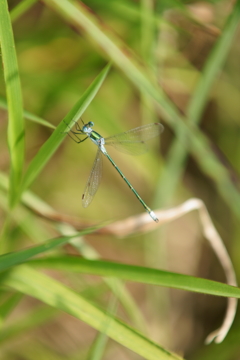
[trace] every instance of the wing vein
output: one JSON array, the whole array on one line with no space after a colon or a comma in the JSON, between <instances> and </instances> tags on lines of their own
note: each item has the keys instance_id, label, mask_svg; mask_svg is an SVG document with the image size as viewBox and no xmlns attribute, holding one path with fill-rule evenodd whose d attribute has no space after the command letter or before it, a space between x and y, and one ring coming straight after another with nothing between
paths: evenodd
<instances>
[{"instance_id":1,"label":"wing vein","mask_svg":"<svg viewBox=\"0 0 240 360\"><path fill-rule=\"evenodd\" d=\"M125 132L109 137L105 138L105 144L112 146L118 150L128 154L135 155L140 155L148 151L148 147L144 142L159 135L163 130L163 126L159 123L152 123L139 127L135 128Z\"/></svg>"},{"instance_id":2,"label":"wing vein","mask_svg":"<svg viewBox=\"0 0 240 360\"><path fill-rule=\"evenodd\" d=\"M84 192L82 196L82 204L84 208L88 207L93 199L97 191L101 181L102 175L102 153L100 149L100 147L97 152L91 172L87 182L85 188Z\"/></svg>"}]
</instances>

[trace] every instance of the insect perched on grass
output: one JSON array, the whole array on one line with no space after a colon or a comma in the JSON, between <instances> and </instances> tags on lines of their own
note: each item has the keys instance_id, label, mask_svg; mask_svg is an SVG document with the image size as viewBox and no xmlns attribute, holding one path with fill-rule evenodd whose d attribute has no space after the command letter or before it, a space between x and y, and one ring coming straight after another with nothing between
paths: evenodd
<instances>
[{"instance_id":1,"label":"insect perched on grass","mask_svg":"<svg viewBox=\"0 0 240 360\"><path fill-rule=\"evenodd\" d=\"M144 142L159 135L163 130L163 126L159 123L153 123L139 127L133 129L110 137L104 138L98 133L92 129L95 123L89 122L85 125L81 118L83 125L81 129L77 121L75 124L75 131L70 129L67 133L76 143L81 143L89 138L97 145L98 149L95 160L82 197L82 203L83 207L88 207L97 191L102 175L102 153L106 156L121 176L138 199L154 221L158 222L158 219L153 211L149 208L118 167L108 153L104 145L110 145L114 147L118 150L133 155L137 155L145 153L148 149ZM82 139L78 137L83 135L87 136ZM70 135L73 134L75 138Z\"/></svg>"}]
</instances>

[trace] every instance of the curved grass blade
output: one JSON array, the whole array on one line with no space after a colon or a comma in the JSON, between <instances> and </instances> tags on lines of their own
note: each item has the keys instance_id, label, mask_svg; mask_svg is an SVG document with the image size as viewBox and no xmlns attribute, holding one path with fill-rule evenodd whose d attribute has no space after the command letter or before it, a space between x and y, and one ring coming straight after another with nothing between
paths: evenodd
<instances>
[{"instance_id":1,"label":"curved grass blade","mask_svg":"<svg viewBox=\"0 0 240 360\"><path fill-rule=\"evenodd\" d=\"M129 49L116 37L111 33L109 35L96 18L86 7L83 3L75 1L59 0L44 0L44 2L61 14L71 24L78 27L92 40L98 44L101 53L103 49L106 53L106 57L110 58L126 75L135 85L139 90L148 95L154 103L156 102L161 113L165 120L172 128L178 138L182 132L187 140L181 145L187 147L198 163L203 172L207 174L215 183L220 193L235 214L240 218L240 193L233 182L229 173L225 166L219 160L212 150L209 142L205 135L195 126L189 123L180 113L174 104L166 95L162 89L159 89L151 79L146 70L139 62ZM239 1L237 5L239 9Z\"/></svg>"},{"instance_id":2,"label":"curved grass blade","mask_svg":"<svg viewBox=\"0 0 240 360\"><path fill-rule=\"evenodd\" d=\"M64 132L73 126L78 119L79 119L91 102L97 93L102 84L105 79L110 68L110 65L107 65L95 79L84 93L77 103L74 106L60 123L50 137L44 144L39 151L30 164L23 179L23 182L21 187L21 191L23 191L29 187L52 156L60 145L64 138Z\"/></svg>"},{"instance_id":3,"label":"curved grass blade","mask_svg":"<svg viewBox=\"0 0 240 360\"><path fill-rule=\"evenodd\" d=\"M50 278L25 265L21 265L7 273L2 275L1 283L23 293L38 299L43 302L55 308L59 309L68 313L86 323L92 327L102 332L119 343L135 352L147 360L180 360L182 358L164 349L121 321L114 318L108 315L104 312L87 301L85 299L57 281Z\"/></svg>"},{"instance_id":4,"label":"curved grass blade","mask_svg":"<svg viewBox=\"0 0 240 360\"><path fill-rule=\"evenodd\" d=\"M12 28L6 0L0 0L0 12L1 16L0 27L0 40L6 89L8 106L8 143L11 161L10 178L9 201L10 208L14 207L18 200L20 191L20 185L22 177L22 173L24 162L24 142L25 128L23 116L23 111L21 87L14 41Z\"/></svg>"},{"instance_id":5,"label":"curved grass blade","mask_svg":"<svg viewBox=\"0 0 240 360\"><path fill-rule=\"evenodd\" d=\"M6 270L7 269L13 266L17 265L26 261L30 258L39 254L50 250L56 248L54 247L60 246L68 242L73 238L76 237L76 234L68 236L64 236L57 238L52 239L47 241L40 245L35 246L16 252L14 252L6 254L0 256L0 271ZM80 235L79 236L88 234L93 232L95 228L90 228L78 233Z\"/></svg>"},{"instance_id":6,"label":"curved grass blade","mask_svg":"<svg viewBox=\"0 0 240 360\"><path fill-rule=\"evenodd\" d=\"M128 314L133 323L140 329L144 332L146 328L145 321L140 310L138 308L134 300L125 287L121 282L115 279L107 278L104 280L111 290L120 301ZM76 251L84 257L91 259L98 259L100 256L95 249L82 239L84 238L76 236L76 230L71 226L66 224L62 224L60 228L58 225L58 231L64 235L74 235L73 239L70 240L72 246L75 247ZM23 204L37 212L53 218L56 213L51 207L38 197L34 194L28 190L23 194L22 199ZM8 190L8 185L7 178L4 174L0 172L0 187L6 191ZM27 229L27 235L31 237L36 241L36 226L35 229L35 235L31 229ZM42 229L37 228L37 237L41 237L41 233ZM21 214L23 214L23 209L20 208ZM35 226L32 221L31 226ZM24 223L21 220L20 224ZM46 235L44 233L44 238Z\"/></svg>"},{"instance_id":7,"label":"curved grass blade","mask_svg":"<svg viewBox=\"0 0 240 360\"><path fill-rule=\"evenodd\" d=\"M58 269L103 276L109 276L121 279L155 285L180 289L195 292L218 296L231 297L240 298L240 288L239 288L222 283L195 277L156 269L137 266L123 264L105 261L81 259L78 257L70 256L62 256L60 257L54 257L41 259L31 260L29 264L36 266Z\"/></svg>"}]
</instances>

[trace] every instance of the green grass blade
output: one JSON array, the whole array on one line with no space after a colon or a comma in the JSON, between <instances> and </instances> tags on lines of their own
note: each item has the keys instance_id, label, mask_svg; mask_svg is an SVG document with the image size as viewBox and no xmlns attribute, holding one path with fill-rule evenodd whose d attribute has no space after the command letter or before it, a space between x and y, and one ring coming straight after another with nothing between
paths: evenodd
<instances>
[{"instance_id":1,"label":"green grass blade","mask_svg":"<svg viewBox=\"0 0 240 360\"><path fill-rule=\"evenodd\" d=\"M118 17L121 17L131 23L135 23L141 19L142 15L142 10L143 10L139 5L138 3L126 1L113 1L109 2L109 8L113 14L117 14ZM162 17L159 16L159 14L152 12L152 14L145 14L145 17L147 21L151 21L155 26L159 25L163 23L169 24L169 22L166 18ZM148 1L144 0L142 0L146 2Z\"/></svg>"},{"instance_id":2,"label":"green grass blade","mask_svg":"<svg viewBox=\"0 0 240 360\"><path fill-rule=\"evenodd\" d=\"M10 15L11 17L12 22L13 22L19 18L22 15L33 5L38 1L36 0L22 0L19 4L15 6L13 10L12 10Z\"/></svg>"},{"instance_id":3,"label":"green grass blade","mask_svg":"<svg viewBox=\"0 0 240 360\"><path fill-rule=\"evenodd\" d=\"M141 13L140 11L141 17L141 53L143 58L146 62L151 64L152 60L153 45L155 40L155 32L156 30L155 25L153 20L154 18L154 10L153 12L154 5L153 1L145 0L141 0L140 7L141 5Z\"/></svg>"},{"instance_id":4,"label":"green grass blade","mask_svg":"<svg viewBox=\"0 0 240 360\"><path fill-rule=\"evenodd\" d=\"M47 121L25 110L23 112L24 119L25 117L26 119L34 122L39 124L40 125L45 126L50 128L55 129L55 126L50 123ZM1 95L0 98L0 108L8 110L7 102Z\"/></svg>"},{"instance_id":5,"label":"green grass blade","mask_svg":"<svg viewBox=\"0 0 240 360\"><path fill-rule=\"evenodd\" d=\"M138 328L144 330L146 328L145 321L134 300L125 287L121 282L115 279L107 278L104 280L115 295L120 301L134 323ZM42 212L50 215L55 214L54 210L47 204L42 200L34 194L28 190L23 195L21 201L28 207L38 212ZM93 259L98 259L100 256L94 248L84 241L82 237L77 237L71 243L82 256L86 258ZM32 231L32 229L27 228L27 233L29 237L34 237L34 241L40 236L43 229L39 230L35 225L33 221L31 226L35 226L35 235ZM4 174L0 172L0 187L6 191L8 190L8 185L7 178ZM74 228L68 226L68 234L70 228L72 233L76 236L76 232ZM63 230L57 229L64 234ZM20 207L21 215L23 211ZM37 236L36 233L36 228L37 230Z\"/></svg>"},{"instance_id":6,"label":"green grass blade","mask_svg":"<svg viewBox=\"0 0 240 360\"><path fill-rule=\"evenodd\" d=\"M42 243L48 239L51 238L52 234L50 230L43 227L39 220L34 213L21 204L19 204L17 208L12 212L10 213L11 219L17 226L21 232L27 236L29 240L33 242L33 244L38 244ZM6 194L0 190L0 206L5 213L8 213L7 198ZM12 250L12 245L11 243L8 249L8 252ZM6 236L6 240L9 241L9 236ZM0 182L1 183L1 178Z\"/></svg>"},{"instance_id":7,"label":"green grass blade","mask_svg":"<svg viewBox=\"0 0 240 360\"><path fill-rule=\"evenodd\" d=\"M215 80L224 63L227 56L239 23L240 17L240 2L238 1L235 6L228 19L220 37L216 43L212 51L207 60L195 90L189 103L187 110L188 121L196 123L200 121L204 108L208 99L208 95ZM186 136L185 136L184 130L174 142L169 152L166 164L166 167L159 182L157 197L162 204L167 204L171 199L183 172L185 167L184 166L188 152L182 145L185 141Z\"/></svg>"},{"instance_id":8,"label":"green grass blade","mask_svg":"<svg viewBox=\"0 0 240 360\"><path fill-rule=\"evenodd\" d=\"M17 203L22 175L22 171L24 163L24 138L25 128L23 116L23 111L21 87L14 41L10 18L8 10L8 5L6 0L0 0L0 12L1 16L0 27L0 39L5 81L6 85L6 89L8 106L8 142L11 162L10 179L9 204L11 208Z\"/></svg>"},{"instance_id":9,"label":"green grass blade","mask_svg":"<svg viewBox=\"0 0 240 360\"><path fill-rule=\"evenodd\" d=\"M111 338L140 355L145 359L152 360L180 360L180 357L162 348L133 329L119 320L115 319L96 307L74 292L63 285L45 275L38 272L25 265L20 265L15 269L7 273L2 276L2 284L28 295L38 299L43 302L51 306L66 312L86 323L97 330L105 333Z\"/></svg>"},{"instance_id":10,"label":"green grass blade","mask_svg":"<svg viewBox=\"0 0 240 360\"><path fill-rule=\"evenodd\" d=\"M156 74L156 62L154 50L156 43L155 35L157 30L156 24L154 20L154 2L151 0L141 0L139 14L141 22L141 37L140 41L142 58L143 58L150 68L154 69ZM152 122L158 122L157 117L155 111L155 107L153 103L149 97L145 92L141 92L141 114L141 123L144 124ZM139 7L136 3L135 7L139 9Z\"/></svg>"},{"instance_id":11,"label":"green grass blade","mask_svg":"<svg viewBox=\"0 0 240 360\"><path fill-rule=\"evenodd\" d=\"M75 235L69 236L65 236L49 240L40 245L34 246L20 251L2 255L0 257L0 271L2 271L8 269L8 268L24 262L30 258L44 252L48 251L66 243L72 238L76 236L76 233ZM79 236L88 234L93 232L95 230L92 228L90 228L78 233Z\"/></svg>"},{"instance_id":12,"label":"green grass blade","mask_svg":"<svg viewBox=\"0 0 240 360\"><path fill-rule=\"evenodd\" d=\"M234 8L231 12L224 28L220 37L216 43L210 55L209 55L201 75L188 106L187 113L188 119L194 123L198 123L201 117L206 104L208 99L208 95L210 91L212 86L216 79L216 77L222 68L230 49L234 37L237 29L239 25L240 17L240 1L237 1Z\"/></svg>"},{"instance_id":13,"label":"green grass blade","mask_svg":"<svg viewBox=\"0 0 240 360\"><path fill-rule=\"evenodd\" d=\"M12 294L10 294L7 298L0 306L0 328L1 328L4 322L4 321L8 316L15 308L18 304L19 302L22 298L22 294L16 293ZM2 333L2 328L1 331L0 333Z\"/></svg>"},{"instance_id":14,"label":"green grass blade","mask_svg":"<svg viewBox=\"0 0 240 360\"><path fill-rule=\"evenodd\" d=\"M18 339L24 333L29 331L34 330L34 328L38 327L44 324L50 320L54 317L56 317L58 311L54 309L47 306L41 306L33 310L28 313L24 313L24 318L23 316L17 319L13 322L4 326L1 330L0 335L0 342L1 344L7 341L10 341L14 339ZM19 297L19 292L14 295Z\"/></svg>"},{"instance_id":15,"label":"green grass blade","mask_svg":"<svg viewBox=\"0 0 240 360\"><path fill-rule=\"evenodd\" d=\"M88 11L85 5L80 2L63 0L44 0L44 2L61 14L71 24L80 28L86 35L89 38L98 44L101 52L104 50L106 57L110 58L125 74L135 85L141 91L149 95L153 102L157 102L159 108L166 121L180 139L183 133L186 140L182 145L187 147L198 163L203 172L214 181L220 193L234 213L240 218L240 194L232 180L228 171L214 153L208 140L197 127L190 124L179 112L175 105L169 99L163 91L156 86L154 76L149 69L148 74L145 67L143 67L129 49L118 39L111 34L108 34L103 31L103 27L90 11Z\"/></svg>"},{"instance_id":16,"label":"green grass blade","mask_svg":"<svg viewBox=\"0 0 240 360\"><path fill-rule=\"evenodd\" d=\"M87 360L99 360L103 359L104 353L105 352L108 340L108 336L106 335L106 331L100 333L98 333L92 345L89 353L87 357ZM112 297L110 300L107 311L108 314L113 317L116 312L117 308L117 302L115 297ZM107 323L106 324L106 330L108 326L111 322Z\"/></svg>"},{"instance_id":17,"label":"green grass blade","mask_svg":"<svg viewBox=\"0 0 240 360\"><path fill-rule=\"evenodd\" d=\"M154 85L148 77L146 68L141 65L138 61L136 61L130 49L125 46L120 40L112 35L104 33L98 21L86 7L83 3L74 1L69 2L68 0L44 0L44 2L57 11L72 24L80 27L90 39L95 41L98 45L106 54L127 76L136 86L147 93L158 102L169 121L170 121L174 124L178 115L177 108L168 99L165 94ZM154 74L151 75L154 79Z\"/></svg>"},{"instance_id":18,"label":"green grass blade","mask_svg":"<svg viewBox=\"0 0 240 360\"><path fill-rule=\"evenodd\" d=\"M32 260L30 261L31 265L51 268L78 272L103 276L110 276L130 281L134 281L149 284L180 289L190 291L219 296L232 297L240 298L240 288L234 287L226 284L200 278L149 268L122 264L110 262L81 259L73 256L69 257L63 256L65 257L48 258Z\"/></svg>"},{"instance_id":19,"label":"green grass blade","mask_svg":"<svg viewBox=\"0 0 240 360\"><path fill-rule=\"evenodd\" d=\"M88 355L87 358L87 360L102 360L104 355L104 351L105 351L107 345L108 339L107 335L104 333L102 332L98 334L92 345Z\"/></svg>"},{"instance_id":20,"label":"green grass blade","mask_svg":"<svg viewBox=\"0 0 240 360\"><path fill-rule=\"evenodd\" d=\"M39 151L30 164L23 179L22 187L21 190L23 191L29 187L41 171L57 149L60 145L66 135L63 131L69 130L66 124L69 124L69 126L73 126L75 121L79 120L79 119L94 98L106 77L110 67L108 64L95 79L84 93L77 103L74 106L60 123L50 137L44 144Z\"/></svg>"}]
</instances>

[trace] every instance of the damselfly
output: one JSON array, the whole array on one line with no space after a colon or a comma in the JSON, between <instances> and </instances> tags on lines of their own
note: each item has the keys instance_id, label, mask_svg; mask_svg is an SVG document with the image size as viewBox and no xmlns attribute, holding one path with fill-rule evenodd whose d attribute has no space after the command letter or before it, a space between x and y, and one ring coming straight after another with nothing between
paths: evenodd
<instances>
[{"instance_id":1,"label":"damselfly","mask_svg":"<svg viewBox=\"0 0 240 360\"><path fill-rule=\"evenodd\" d=\"M89 121L86 125L82 120L83 124L82 129L76 121L75 126L75 131L71 130L68 131L68 135L77 143L81 143L89 138L96 144L98 148L95 160L82 197L82 203L83 207L88 207L97 191L99 186L102 175L102 153L106 156L121 176L138 199L154 221L158 222L158 219L155 214L146 204L112 159L106 150L105 145L110 145L114 147L118 150L128 154L135 155L143 154L148 150L145 141L146 141L159 135L163 130L163 126L159 123L153 123L139 127L133 129L110 137L104 138L98 133L92 129L94 123ZM87 135L82 140L79 136L83 135ZM70 134L74 134L73 138Z\"/></svg>"}]
</instances>

